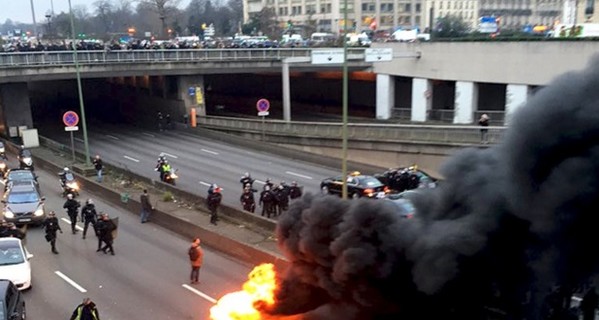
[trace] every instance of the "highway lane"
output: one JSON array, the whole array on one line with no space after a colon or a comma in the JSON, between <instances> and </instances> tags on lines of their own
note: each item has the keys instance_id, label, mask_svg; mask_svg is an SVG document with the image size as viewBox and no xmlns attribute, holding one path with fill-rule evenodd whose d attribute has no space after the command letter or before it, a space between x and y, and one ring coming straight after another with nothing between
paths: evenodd
<instances>
[{"instance_id":1,"label":"highway lane","mask_svg":"<svg viewBox=\"0 0 599 320\"><path fill-rule=\"evenodd\" d=\"M56 173L37 170L42 191L46 197L46 208L57 212L64 233L58 235L57 247L60 253L56 255L51 253L49 244L45 241L42 227L32 227L27 231L26 246L34 256L31 260L33 272L32 289L25 292L29 319L66 319L83 297L89 296L98 304L103 320L118 319L207 319L212 303L209 298L218 298L227 292L239 290L252 266L217 253L205 247L205 264L201 272L199 285L188 286L190 268L186 252L191 241L150 223L141 224L137 216L113 206L83 191L79 200L83 201L90 197L94 199L97 209L119 217L119 233L115 243L116 256L107 255L96 251L97 239L90 229L86 240L82 239L81 232L72 235L67 216L62 206L65 200L61 197Z\"/></svg>"},{"instance_id":2,"label":"highway lane","mask_svg":"<svg viewBox=\"0 0 599 320\"><path fill-rule=\"evenodd\" d=\"M173 167L179 169L177 186L185 190L205 196L210 183L216 183L223 188L223 201L228 205L240 208L239 199L241 188L239 181L244 172L249 172L256 181L255 187L260 190L268 177L276 184L285 181L289 184L294 181L303 186L305 192L318 192L321 179L340 174L337 170L274 155L253 151L251 145L240 147L208 139L182 131L167 131L162 133L143 130L134 127L93 124L88 132L91 155L100 154L105 161L123 166L135 173L158 180L158 173L153 170L159 153L165 153ZM69 135L61 127L45 128L41 129L41 134L66 145L70 145ZM82 132L76 132L76 149L83 150Z\"/></svg>"}]
</instances>

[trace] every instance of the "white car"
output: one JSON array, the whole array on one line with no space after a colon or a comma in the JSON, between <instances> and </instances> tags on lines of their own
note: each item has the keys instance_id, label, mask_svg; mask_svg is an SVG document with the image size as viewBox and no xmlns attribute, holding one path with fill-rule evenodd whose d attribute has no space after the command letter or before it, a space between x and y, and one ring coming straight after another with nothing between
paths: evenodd
<instances>
[{"instance_id":1,"label":"white car","mask_svg":"<svg viewBox=\"0 0 599 320\"><path fill-rule=\"evenodd\" d=\"M29 260L34 256L27 252L20 239L10 237L8 238L0 238L0 279L7 279L12 281L20 291L31 287L31 268Z\"/></svg>"}]
</instances>

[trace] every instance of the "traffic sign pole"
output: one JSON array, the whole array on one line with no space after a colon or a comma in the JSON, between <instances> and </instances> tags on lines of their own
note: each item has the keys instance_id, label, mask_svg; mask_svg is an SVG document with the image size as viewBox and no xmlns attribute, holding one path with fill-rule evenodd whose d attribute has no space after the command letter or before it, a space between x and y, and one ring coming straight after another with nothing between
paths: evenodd
<instances>
[{"instance_id":1,"label":"traffic sign pole","mask_svg":"<svg viewBox=\"0 0 599 320\"><path fill-rule=\"evenodd\" d=\"M71 146L72 152L72 156L73 164L77 163L76 162L75 147L74 142L74 138L73 131L70 131Z\"/></svg>"}]
</instances>

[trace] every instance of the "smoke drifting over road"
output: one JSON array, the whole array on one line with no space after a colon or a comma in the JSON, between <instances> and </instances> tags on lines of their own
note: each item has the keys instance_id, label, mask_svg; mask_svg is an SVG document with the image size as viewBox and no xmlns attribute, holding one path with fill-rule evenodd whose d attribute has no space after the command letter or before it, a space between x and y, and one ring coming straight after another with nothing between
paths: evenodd
<instances>
[{"instance_id":1,"label":"smoke drifting over road","mask_svg":"<svg viewBox=\"0 0 599 320\"><path fill-rule=\"evenodd\" d=\"M288 213L281 217L277 229L279 243L292 265L282 277L275 308L269 312L275 314L305 314L304 319L432 319L437 316L459 319L486 319L498 309L508 319L540 319L545 297L554 285L575 286L595 276L599 267L599 253L593 247L599 220L599 60L595 60L586 71L565 74L537 93L512 117L509 129L499 145L486 149L466 149L448 160L441 171L445 179L439 188L429 191L416 203L417 215L412 219L401 219L385 201L351 200L308 195L293 204Z\"/></svg>"}]
</instances>

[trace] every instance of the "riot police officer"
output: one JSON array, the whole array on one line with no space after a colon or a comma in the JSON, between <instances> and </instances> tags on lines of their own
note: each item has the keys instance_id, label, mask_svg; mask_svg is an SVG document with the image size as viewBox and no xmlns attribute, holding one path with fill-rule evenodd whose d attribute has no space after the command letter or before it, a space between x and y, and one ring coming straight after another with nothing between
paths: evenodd
<instances>
[{"instance_id":1,"label":"riot police officer","mask_svg":"<svg viewBox=\"0 0 599 320\"><path fill-rule=\"evenodd\" d=\"M74 233L75 235L77 231L76 229L76 225L78 213L78 208L80 207L80 203L77 201L73 199L73 195L68 193L67 198L62 208L66 209L66 210L71 222L71 227L73 235Z\"/></svg>"},{"instance_id":2,"label":"riot police officer","mask_svg":"<svg viewBox=\"0 0 599 320\"><path fill-rule=\"evenodd\" d=\"M244 210L254 213L255 209L255 202L254 195L252 191L249 186L246 186L240 198L240 201Z\"/></svg>"},{"instance_id":3,"label":"riot police officer","mask_svg":"<svg viewBox=\"0 0 599 320\"><path fill-rule=\"evenodd\" d=\"M87 199L86 204L82 207L81 212L81 220L84 224L84 226L82 238L84 239L86 238L86 234L89 226L91 224L93 228L96 223L97 219L97 213L92 199Z\"/></svg>"}]
</instances>

